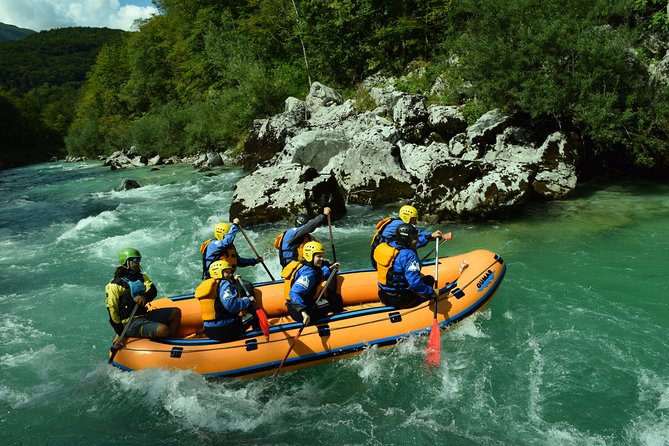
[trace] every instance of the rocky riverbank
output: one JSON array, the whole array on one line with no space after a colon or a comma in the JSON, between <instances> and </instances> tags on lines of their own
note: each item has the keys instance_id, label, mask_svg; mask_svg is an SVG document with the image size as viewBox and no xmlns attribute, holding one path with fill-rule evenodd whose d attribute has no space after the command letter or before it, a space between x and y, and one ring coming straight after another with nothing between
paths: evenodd
<instances>
[{"instance_id":1,"label":"rocky riverbank","mask_svg":"<svg viewBox=\"0 0 669 446\"><path fill-rule=\"evenodd\" d=\"M534 196L555 199L567 196L576 187L579 156L578 138L558 129L532 127L518 117L491 110L469 127L459 107L427 104L424 96L396 91L390 79L377 78L366 81L363 85L377 107L371 111L357 112L354 99L343 101L336 90L315 82L305 100L287 98L284 113L256 121L247 140L241 161L250 174L238 182L229 214L260 223L286 218L299 212L314 213L325 203L329 203L336 215L341 215L349 204L378 205L397 203L411 203L421 211L421 219L429 221L464 221L485 219L509 213Z\"/></svg>"},{"instance_id":2,"label":"rocky riverbank","mask_svg":"<svg viewBox=\"0 0 669 446\"><path fill-rule=\"evenodd\" d=\"M234 159L221 152L163 159L160 155L150 158L137 153L134 148L100 159L113 170L134 167L151 167L179 163L191 163L201 172L225 165L240 165L250 173L237 184L229 215L260 223L288 218L298 213L317 214L326 203L333 209L333 217L344 215L348 204L379 205L410 203L417 207L424 221L470 221L499 217L515 211L531 198L557 199L565 197L575 189L578 181L580 139L558 128L530 125L526 119L491 110L469 126L460 107L428 104L424 96L402 92L394 89L394 78L373 77L361 85L376 106L371 110L359 111L355 99L343 100L339 92L316 81L305 100L286 98L284 112L265 119L256 120L240 157Z\"/></svg>"}]
</instances>

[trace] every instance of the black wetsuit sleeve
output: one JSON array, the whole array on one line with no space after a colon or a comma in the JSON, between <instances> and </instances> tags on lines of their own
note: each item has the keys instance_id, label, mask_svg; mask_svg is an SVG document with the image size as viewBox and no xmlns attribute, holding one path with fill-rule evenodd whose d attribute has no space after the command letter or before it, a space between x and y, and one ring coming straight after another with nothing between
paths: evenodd
<instances>
[{"instance_id":1,"label":"black wetsuit sleeve","mask_svg":"<svg viewBox=\"0 0 669 446\"><path fill-rule=\"evenodd\" d=\"M147 302L152 302L157 295L157 288L154 286L156 285L151 284L150 288L145 292L145 295L147 299Z\"/></svg>"},{"instance_id":2,"label":"black wetsuit sleeve","mask_svg":"<svg viewBox=\"0 0 669 446\"><path fill-rule=\"evenodd\" d=\"M325 223L327 217L323 214L320 214L307 222L304 226L297 231L291 239L286 242L289 246L293 245L293 241L301 241L307 235L311 233L321 225Z\"/></svg>"}]
</instances>

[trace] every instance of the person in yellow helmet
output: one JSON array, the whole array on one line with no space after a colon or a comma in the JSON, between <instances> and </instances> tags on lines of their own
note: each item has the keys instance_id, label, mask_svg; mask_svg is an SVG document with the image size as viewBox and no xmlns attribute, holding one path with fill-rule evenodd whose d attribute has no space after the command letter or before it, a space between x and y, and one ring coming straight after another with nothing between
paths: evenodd
<instances>
[{"instance_id":1,"label":"person in yellow helmet","mask_svg":"<svg viewBox=\"0 0 669 446\"><path fill-rule=\"evenodd\" d=\"M200 303L205 334L211 339L223 341L230 341L238 339L254 322L253 312L247 312L240 316L240 312L248 310L254 300L253 294L248 297L240 295L239 276L233 276L233 265L225 260L218 260L211 263L209 270L210 278L204 280L196 290L195 295Z\"/></svg>"},{"instance_id":2,"label":"person in yellow helmet","mask_svg":"<svg viewBox=\"0 0 669 446\"><path fill-rule=\"evenodd\" d=\"M235 236L238 231L239 218L234 218L232 223L222 222L217 223L214 228L214 239L207 240L201 245L200 250L202 254L202 261L203 271L202 278L205 279L209 278L209 268L212 263L217 260L225 260L232 265L233 273L236 271L237 267L253 266L263 261L263 257L253 258L247 258L239 257L234 242Z\"/></svg>"},{"instance_id":3,"label":"person in yellow helmet","mask_svg":"<svg viewBox=\"0 0 669 446\"><path fill-rule=\"evenodd\" d=\"M388 217L379 221L376 225L377 230L372 240L370 256L372 262L372 266L376 269L376 263L374 260L374 252L377 246L382 243L387 243L394 240L397 229L401 224L411 224L416 228L418 235L418 240L416 245L416 249L426 246L432 240L441 238L444 241L452 239L452 232L444 233L439 230L432 232L417 228L416 226L419 215L417 209L410 205L403 205L398 212L398 217Z\"/></svg>"},{"instance_id":4,"label":"person in yellow helmet","mask_svg":"<svg viewBox=\"0 0 669 446\"><path fill-rule=\"evenodd\" d=\"M287 284L286 306L290 315L293 319L306 325L327 315L330 311L337 312L342 310L341 296L336 293L336 280L331 281L335 286L326 290L326 300L316 301L324 281L339 268L339 263L330 264L324 257L324 247L320 242L312 241L305 244L302 252L303 258L299 261L293 261L286 266L282 274Z\"/></svg>"},{"instance_id":5,"label":"person in yellow helmet","mask_svg":"<svg viewBox=\"0 0 669 446\"><path fill-rule=\"evenodd\" d=\"M115 269L114 277L105 289L105 300L110 323L118 335L122 333L124 326L128 324L126 336L131 337L157 338L164 337L176 337L180 326L181 318L181 312L179 308L163 308L149 311L145 306L157 296L157 289L148 276L141 271L142 256L136 248L122 248L118 254L119 266ZM130 317L135 305L137 306L134 316ZM115 346L121 349L121 344Z\"/></svg>"}]
</instances>

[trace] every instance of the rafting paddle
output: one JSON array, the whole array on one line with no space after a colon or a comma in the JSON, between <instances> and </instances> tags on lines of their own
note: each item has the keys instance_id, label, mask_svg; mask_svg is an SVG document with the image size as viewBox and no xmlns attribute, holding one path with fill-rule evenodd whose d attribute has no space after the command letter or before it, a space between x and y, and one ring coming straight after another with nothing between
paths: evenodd
<instances>
[{"instance_id":1,"label":"rafting paddle","mask_svg":"<svg viewBox=\"0 0 669 446\"><path fill-rule=\"evenodd\" d=\"M441 361L440 356L440 329L437 321L438 297L438 291L434 301L434 312L433 323L427 346L426 357L426 365L433 366L439 366ZM439 238L436 242L435 277L435 288L438 290L439 256Z\"/></svg>"},{"instance_id":2,"label":"rafting paddle","mask_svg":"<svg viewBox=\"0 0 669 446\"><path fill-rule=\"evenodd\" d=\"M116 342L112 342L112 346L110 348L110 352L111 354L108 363L111 364L116 354L120 348L115 347L117 343L120 344L123 340L127 331L130 322L134 316L140 304L136 303L128 319L128 321L125 325L123 329Z\"/></svg>"},{"instance_id":3,"label":"rafting paddle","mask_svg":"<svg viewBox=\"0 0 669 446\"><path fill-rule=\"evenodd\" d=\"M262 331L265 336L267 341L269 341L270 332L267 317L263 309L258 308L254 300L252 300L251 305L255 313L258 320L259 325ZM245 297L249 297L249 292L245 287L241 279L241 276L237 276L237 280L240 286L243 291Z\"/></svg>"},{"instance_id":4,"label":"rafting paddle","mask_svg":"<svg viewBox=\"0 0 669 446\"><path fill-rule=\"evenodd\" d=\"M438 245L452 239L452 233L450 232L446 234L446 239L438 238L436 239ZM421 263L426 261L427 258L432 255L432 254L435 250L435 248L432 248L420 261L421 261Z\"/></svg>"},{"instance_id":5,"label":"rafting paddle","mask_svg":"<svg viewBox=\"0 0 669 446\"><path fill-rule=\"evenodd\" d=\"M240 224L237 224L242 234L258 259L259 258L261 257L253 244L243 229ZM275 280L265 263L262 259L261 263L271 279L273 281Z\"/></svg>"},{"instance_id":6,"label":"rafting paddle","mask_svg":"<svg viewBox=\"0 0 669 446\"><path fill-rule=\"evenodd\" d=\"M333 255L333 260L336 264L336 253L333 238L333 233L330 215L328 212L327 217L329 229L331 246Z\"/></svg>"},{"instance_id":7,"label":"rafting paddle","mask_svg":"<svg viewBox=\"0 0 669 446\"><path fill-rule=\"evenodd\" d=\"M295 346L303 330L307 326L303 324L298 331L295 336L289 348L279 366L275 371L273 375L273 379L277 376L284 364L289 355ZM325 284L322 288L319 294L315 300L316 303L321 299L325 291L328 287L331 281L336 275L337 269L336 265L332 270Z\"/></svg>"}]
</instances>

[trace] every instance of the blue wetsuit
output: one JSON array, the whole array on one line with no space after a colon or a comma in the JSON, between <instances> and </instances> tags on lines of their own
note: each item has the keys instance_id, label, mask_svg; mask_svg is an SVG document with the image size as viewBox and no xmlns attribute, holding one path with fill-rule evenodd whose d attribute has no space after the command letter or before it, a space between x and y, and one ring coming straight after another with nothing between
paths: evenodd
<instances>
[{"instance_id":1,"label":"blue wetsuit","mask_svg":"<svg viewBox=\"0 0 669 446\"><path fill-rule=\"evenodd\" d=\"M395 239L396 230L398 226L404 223L401 219L395 218L387 224L381 233L381 242L388 242ZM417 248L421 248L425 246L430 242L432 233L429 231L416 228L418 232L418 242L416 246Z\"/></svg>"},{"instance_id":2,"label":"blue wetsuit","mask_svg":"<svg viewBox=\"0 0 669 446\"><path fill-rule=\"evenodd\" d=\"M422 277L420 273L421 267L421 263L415 250L398 246L395 241L391 241L389 245L394 248L400 250L392 265L392 274L385 286L378 282L379 292L379 297L384 304L398 308L409 308L416 305L425 298L433 295L433 291L432 286L435 279L431 276Z\"/></svg>"},{"instance_id":3,"label":"blue wetsuit","mask_svg":"<svg viewBox=\"0 0 669 446\"><path fill-rule=\"evenodd\" d=\"M216 320L208 321L204 321L204 332L210 338L224 341L237 340L246 329L239 314L243 310L247 309L251 304L250 298L240 296L237 287L230 280L221 280L217 287L218 300L215 305L216 311Z\"/></svg>"},{"instance_id":4,"label":"blue wetsuit","mask_svg":"<svg viewBox=\"0 0 669 446\"><path fill-rule=\"evenodd\" d=\"M236 249L234 246L234 240L239 227L235 224L231 224L230 229L223 239L220 240L212 239L207 246L205 252L203 265L205 278L209 278L208 270L211 263L222 258L235 258L237 267L241 267L252 266L258 263L255 258L243 258L238 256Z\"/></svg>"},{"instance_id":5,"label":"blue wetsuit","mask_svg":"<svg viewBox=\"0 0 669 446\"><path fill-rule=\"evenodd\" d=\"M298 247L304 242L306 237L321 225L324 223L327 217L323 214L320 214L303 225L289 229L284 234L281 243L279 254L279 260L282 267L284 267L293 260L298 260Z\"/></svg>"}]
</instances>

